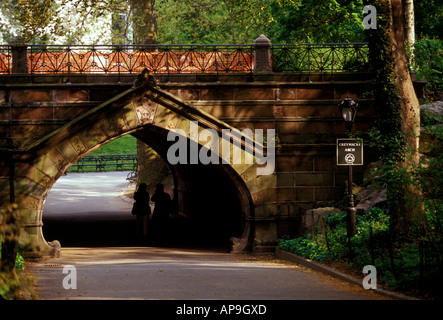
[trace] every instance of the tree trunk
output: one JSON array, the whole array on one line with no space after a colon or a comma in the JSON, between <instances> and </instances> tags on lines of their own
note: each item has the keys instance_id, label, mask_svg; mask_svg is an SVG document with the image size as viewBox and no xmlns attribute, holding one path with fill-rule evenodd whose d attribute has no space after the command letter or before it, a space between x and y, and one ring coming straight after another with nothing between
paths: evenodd
<instances>
[{"instance_id":1,"label":"tree trunk","mask_svg":"<svg viewBox=\"0 0 443 320\"><path fill-rule=\"evenodd\" d=\"M133 39L134 44L157 44L157 18L155 10L155 0L131 0L131 7L133 16L132 19L133 23L134 41Z\"/></svg>"},{"instance_id":2,"label":"tree trunk","mask_svg":"<svg viewBox=\"0 0 443 320\"><path fill-rule=\"evenodd\" d=\"M414 7L413 0L404 0L403 5L404 14L405 20L405 36L406 44L410 50L412 50L414 46L415 40L415 28Z\"/></svg>"},{"instance_id":3,"label":"tree trunk","mask_svg":"<svg viewBox=\"0 0 443 320\"><path fill-rule=\"evenodd\" d=\"M394 69L396 77L395 82L396 87L399 98L399 109L402 126L402 132L404 136L407 150L410 154L406 155L405 159L400 165L409 173L419 162L420 111L419 104L410 74L405 46L406 42L405 31L405 13L403 10L405 3L413 0L390 0L391 6L391 25L390 40L392 48L391 53L395 62ZM415 185L411 183L406 183L404 187L404 198L402 202L404 205L399 208L399 220L400 226L407 229L411 226L417 223L423 223L423 209L421 193Z\"/></svg>"}]
</instances>

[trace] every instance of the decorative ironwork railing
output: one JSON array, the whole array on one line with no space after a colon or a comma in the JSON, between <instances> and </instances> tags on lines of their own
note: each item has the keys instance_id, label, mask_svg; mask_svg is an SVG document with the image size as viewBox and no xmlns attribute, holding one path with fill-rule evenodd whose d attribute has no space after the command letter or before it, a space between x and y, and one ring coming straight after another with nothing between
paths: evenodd
<instances>
[{"instance_id":1,"label":"decorative ironwork railing","mask_svg":"<svg viewBox=\"0 0 443 320\"><path fill-rule=\"evenodd\" d=\"M254 61L256 46L252 45L31 45L27 47L28 73L33 74L74 74L78 73L97 74L125 74L140 73L144 68L148 68L153 74L187 73L254 73ZM345 44L272 44L270 58L273 72L317 72L330 73L350 71L368 71L368 48L367 43L349 43ZM7 74L12 73L12 56L13 46L0 46L0 74Z\"/></svg>"},{"instance_id":2,"label":"decorative ironwork railing","mask_svg":"<svg viewBox=\"0 0 443 320\"><path fill-rule=\"evenodd\" d=\"M11 47L6 45L1 45L0 48L0 74L7 74L11 73L12 65L12 58Z\"/></svg>"},{"instance_id":3,"label":"decorative ironwork railing","mask_svg":"<svg viewBox=\"0 0 443 320\"><path fill-rule=\"evenodd\" d=\"M214 46L198 45L147 45L113 46L95 45L97 46L30 46L28 55L29 73L99 73L104 74L139 73L146 67L152 73L225 73L252 72L253 58L253 46L246 46L218 45Z\"/></svg>"},{"instance_id":4,"label":"decorative ironwork railing","mask_svg":"<svg viewBox=\"0 0 443 320\"><path fill-rule=\"evenodd\" d=\"M297 45L289 44L273 44L271 50L271 54L274 72L343 72L348 71L352 72L363 71L368 71L369 61L369 49L367 43L333 43L329 44L303 44Z\"/></svg>"}]
</instances>

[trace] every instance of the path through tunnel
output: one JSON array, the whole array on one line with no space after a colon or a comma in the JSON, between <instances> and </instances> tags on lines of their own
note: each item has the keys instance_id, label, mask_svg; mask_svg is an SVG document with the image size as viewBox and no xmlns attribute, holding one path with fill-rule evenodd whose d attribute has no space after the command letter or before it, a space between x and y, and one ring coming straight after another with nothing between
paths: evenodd
<instances>
[{"instance_id":1,"label":"path through tunnel","mask_svg":"<svg viewBox=\"0 0 443 320\"><path fill-rule=\"evenodd\" d=\"M127 172L115 172L88 174L68 173L66 177L61 177L50 192L46 201L43 213L43 235L47 241L59 240L62 246L122 246L147 245L181 247L210 247L226 250L231 249L231 237L241 237L245 227L245 217L250 209L248 195L236 174L228 165L196 164L169 165L164 161L170 172L172 185L169 189L176 206L175 212L171 214L167 229L162 232L161 237L148 237L148 239L141 239L136 236L136 218L130 214L132 203L130 197L135 189L126 179ZM132 134L137 138L150 146L165 160L166 152L171 142L167 142L165 132L149 126ZM95 203L103 209L94 209L92 205L88 208L88 203ZM150 230L149 235L155 234ZM55 194L58 190L57 200ZM77 197L71 197L77 193Z\"/></svg>"}]
</instances>

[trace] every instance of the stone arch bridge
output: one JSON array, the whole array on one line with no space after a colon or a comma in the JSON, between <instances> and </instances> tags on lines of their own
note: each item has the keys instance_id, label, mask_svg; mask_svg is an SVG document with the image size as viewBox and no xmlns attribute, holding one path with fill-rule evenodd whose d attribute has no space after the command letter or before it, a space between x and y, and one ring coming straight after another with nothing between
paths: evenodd
<instances>
[{"instance_id":1,"label":"stone arch bridge","mask_svg":"<svg viewBox=\"0 0 443 320\"><path fill-rule=\"evenodd\" d=\"M216 227L230 229L236 240L232 249L239 251L271 252L282 235L297 235L304 230L304 212L320 202L341 199L344 193L347 171L335 165L335 139L346 136L345 127L337 106L340 101L349 96L360 104L354 130L366 130L373 125L376 115L370 95L371 74L368 70L366 44L350 44L323 46L274 46L262 35L251 46L206 46L107 48L90 47L10 46L0 47L0 197L3 209L11 203L17 203L21 229L21 241L32 243L40 255L50 249L42 231L42 218L44 203L49 190L68 168L90 152L112 140L130 134L152 147L167 163L167 154L175 140L168 139L168 133L179 128L190 145L193 141L192 124L199 123L198 132L209 129L218 134L217 146L224 146L238 156L224 163L168 164L174 183L174 196L179 212L188 215L209 216L218 209L223 211L216 218ZM236 135L236 129L275 130L275 140ZM271 172L260 174L265 165L256 158L274 160ZM208 145L198 140L194 152L198 153ZM377 155L365 149L365 164ZM221 135L227 130L232 134L227 141ZM356 168L357 180L365 166Z\"/></svg>"}]
</instances>

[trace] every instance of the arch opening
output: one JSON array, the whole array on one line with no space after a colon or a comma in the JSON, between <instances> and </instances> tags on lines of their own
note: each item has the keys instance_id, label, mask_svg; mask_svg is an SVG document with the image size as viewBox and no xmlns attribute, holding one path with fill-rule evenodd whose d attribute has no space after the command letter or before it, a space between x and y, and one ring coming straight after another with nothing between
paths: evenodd
<instances>
[{"instance_id":1,"label":"arch opening","mask_svg":"<svg viewBox=\"0 0 443 320\"><path fill-rule=\"evenodd\" d=\"M172 95L157 88L144 86L133 88L101 104L39 140L30 149L28 162L17 180L17 184L27 184L27 188L22 188L15 194L21 198L19 205L20 211L24 213L21 238L24 242L32 244L37 256L53 252L57 244L48 242L43 234L42 222L45 199L53 186L69 167L97 148L124 135L131 134L153 148L160 157L166 158L167 151L173 142L167 140L167 133L176 128L190 128L183 134L193 138L191 124L195 121L218 132L226 128L232 128L228 125L182 101ZM255 219L257 196L252 197L249 190L259 176L257 164L236 163L246 154L246 150L226 165L200 163L195 166L167 164L174 182L174 195L181 218L185 217L206 227L212 223L214 228L207 228L206 235L202 232L203 228L199 228L190 234L199 239L201 243L205 243L205 237L216 234L215 230L232 230L224 234L223 238L236 238L233 247L236 251L250 250L250 243L259 241L255 235L257 231ZM212 214L202 208L204 203L210 204ZM233 140L227 145L234 150L242 149L234 146ZM227 220L231 218L224 229L219 226ZM177 237L181 243L188 237ZM202 148L201 142L197 142L197 148ZM241 238L236 237L243 228ZM183 231L183 227L176 230Z\"/></svg>"},{"instance_id":2,"label":"arch opening","mask_svg":"<svg viewBox=\"0 0 443 320\"><path fill-rule=\"evenodd\" d=\"M154 245L185 246L198 246L223 248L227 250L231 249L232 243L232 238L241 238L245 230L246 217L250 215L250 201L246 187L242 185L241 180L228 165L170 165L166 159L166 154L171 142L167 141L166 136L168 131L152 125L146 125L131 133L134 137L151 147L158 155L170 176L165 178L161 181L137 181L150 183L153 187L158 182L170 181L166 188L174 202L176 210L171 214L168 227L160 239L152 239ZM43 207L43 237L49 241L59 240L62 246L85 245L136 245L142 243L136 237L135 217L130 214L131 204L120 210L116 210L113 218L92 212L88 218L61 216L58 221L49 218ZM98 177L102 182L106 180ZM116 187L123 187L122 183ZM72 203L74 207L79 204Z\"/></svg>"}]
</instances>

